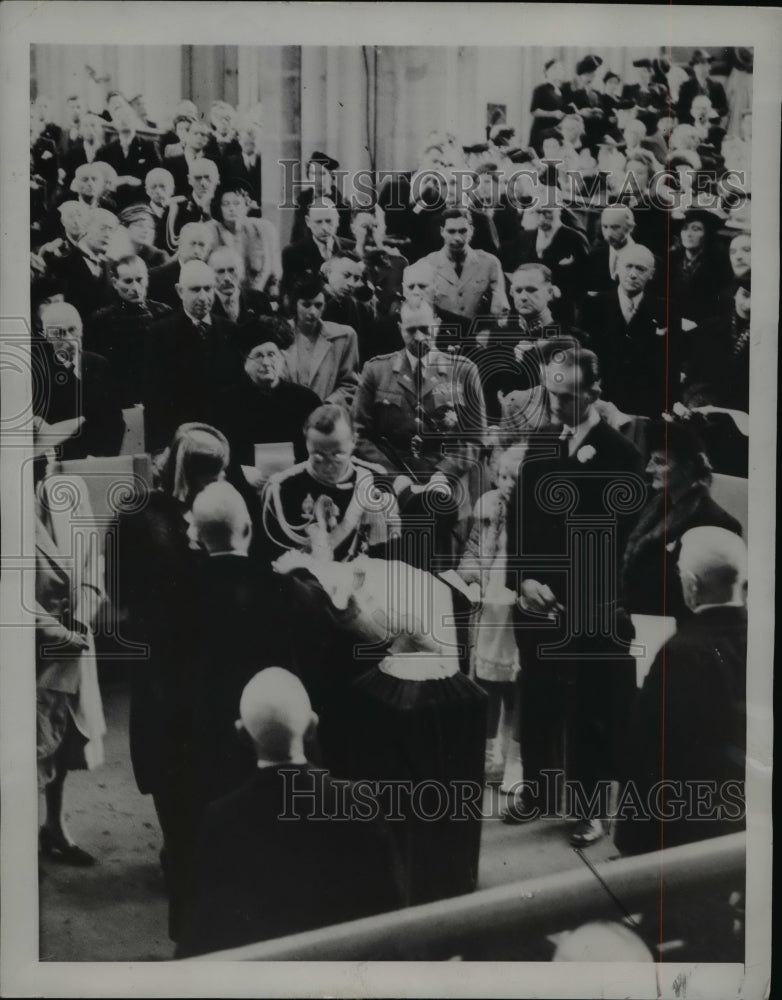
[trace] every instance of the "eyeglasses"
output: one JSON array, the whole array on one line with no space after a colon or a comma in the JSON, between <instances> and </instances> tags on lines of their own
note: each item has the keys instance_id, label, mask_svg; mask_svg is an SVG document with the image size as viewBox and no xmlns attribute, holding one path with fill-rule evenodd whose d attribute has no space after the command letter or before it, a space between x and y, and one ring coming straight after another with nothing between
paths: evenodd
<instances>
[{"instance_id":1,"label":"eyeglasses","mask_svg":"<svg viewBox=\"0 0 782 1000\"><path fill-rule=\"evenodd\" d=\"M404 332L410 335L415 335L416 333L429 334L431 331L431 327L427 325L420 325L416 326L404 327Z\"/></svg>"}]
</instances>

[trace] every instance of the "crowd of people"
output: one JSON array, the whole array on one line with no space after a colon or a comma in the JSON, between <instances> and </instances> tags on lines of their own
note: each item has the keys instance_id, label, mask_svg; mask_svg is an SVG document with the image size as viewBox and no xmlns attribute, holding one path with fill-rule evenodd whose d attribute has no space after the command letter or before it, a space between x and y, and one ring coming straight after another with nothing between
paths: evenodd
<instances>
[{"instance_id":1,"label":"crowd of people","mask_svg":"<svg viewBox=\"0 0 782 1000\"><path fill-rule=\"evenodd\" d=\"M386 178L372 200L352 203L340 189L340 164L318 150L305 163L289 242L262 213L260 114L215 101L203 116L190 100L180 101L168 132L149 121L142 100L109 93L105 108L88 109L79 95L67 98L68 121L53 123L46 98L36 98L31 113L31 308L37 440L39 778L47 804L41 852L77 866L96 860L73 842L62 820L67 769L99 761L103 721L94 663L99 604L107 597L127 639L149 650L132 671L130 752L139 789L153 796L162 832L173 938L188 955L418 902L404 856L375 821L300 832L291 840L276 822L284 766L309 774L314 762L345 778L363 777L362 746L348 747L346 701L368 670L384 670L397 684L436 683L479 719L480 779L499 784L507 799L506 822L528 822L559 809L545 775L560 766L580 791L571 805L573 844L586 847L609 832L596 792L608 780L650 790L661 778L744 782L747 563L739 523L709 496L713 472L747 477L751 276L751 100L712 77L713 55L697 48L685 67L651 57L633 61L637 79L624 81L596 54L579 59L572 76L553 58L531 101L532 127L526 146L503 121L470 147L446 133L431 133L416 169ZM131 411L143 412L144 444L155 478L138 509L119 515L116 571L104 595L95 559L67 572L58 556L67 540L52 493L62 461L120 455ZM617 823L616 844L627 853L650 850L738 827L731 821ZM454 648L396 606L397 592L421 578L441 587L460 624ZM674 617L678 631L638 691L632 650L634 614ZM420 774L452 758L440 745L437 697L418 743ZM285 882L297 879L298 910L287 912ZM747 76L747 53L732 49L733 68ZM662 741L662 716L677 720L675 738ZM336 881L357 887L337 902Z\"/></svg>"}]
</instances>

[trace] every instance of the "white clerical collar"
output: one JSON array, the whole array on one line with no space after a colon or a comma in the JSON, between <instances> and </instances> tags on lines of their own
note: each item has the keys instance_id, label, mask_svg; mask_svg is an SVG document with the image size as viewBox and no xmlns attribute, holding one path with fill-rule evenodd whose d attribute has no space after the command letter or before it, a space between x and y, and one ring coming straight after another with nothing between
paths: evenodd
<instances>
[{"instance_id":1,"label":"white clerical collar","mask_svg":"<svg viewBox=\"0 0 782 1000\"><path fill-rule=\"evenodd\" d=\"M276 761L259 758L257 760L257 767L261 770L269 768L285 766L304 765L308 763L305 755L300 755L284 761Z\"/></svg>"},{"instance_id":2,"label":"white clerical collar","mask_svg":"<svg viewBox=\"0 0 782 1000\"><path fill-rule=\"evenodd\" d=\"M693 609L694 613L697 614L713 608L726 608L730 607L735 608L742 608L746 605L740 601L732 601L730 602L704 604L700 605Z\"/></svg>"},{"instance_id":3,"label":"white clerical collar","mask_svg":"<svg viewBox=\"0 0 782 1000\"><path fill-rule=\"evenodd\" d=\"M207 326L211 326L211 315L207 313L204 317L200 319L196 318L185 312L185 314L192 324L196 327Z\"/></svg>"}]
</instances>

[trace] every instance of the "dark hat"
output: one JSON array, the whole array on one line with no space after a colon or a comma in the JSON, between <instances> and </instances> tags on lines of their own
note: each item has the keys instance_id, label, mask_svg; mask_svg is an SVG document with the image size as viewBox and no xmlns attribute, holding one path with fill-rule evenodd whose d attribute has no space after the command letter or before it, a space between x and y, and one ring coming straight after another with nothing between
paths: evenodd
<instances>
[{"instance_id":1,"label":"dark hat","mask_svg":"<svg viewBox=\"0 0 782 1000\"><path fill-rule=\"evenodd\" d=\"M216 189L211 204L211 213L213 218L222 221L221 199L227 193L240 193L246 196L249 201L253 200L252 192L246 182L238 178L234 178L219 184Z\"/></svg>"},{"instance_id":2,"label":"dark hat","mask_svg":"<svg viewBox=\"0 0 782 1000\"><path fill-rule=\"evenodd\" d=\"M515 129L503 124L492 127L489 138L497 147L508 146L511 140L515 135Z\"/></svg>"},{"instance_id":3,"label":"dark hat","mask_svg":"<svg viewBox=\"0 0 782 1000\"><path fill-rule=\"evenodd\" d=\"M734 277L732 284L732 293L734 294L740 288L741 288L747 291L751 291L751 271L739 277Z\"/></svg>"},{"instance_id":4,"label":"dark hat","mask_svg":"<svg viewBox=\"0 0 782 1000\"><path fill-rule=\"evenodd\" d=\"M535 159L535 154L533 150L522 148L513 148L506 151L506 156L511 163L520 164L531 162Z\"/></svg>"},{"instance_id":5,"label":"dark hat","mask_svg":"<svg viewBox=\"0 0 782 1000\"><path fill-rule=\"evenodd\" d=\"M468 155L484 153L488 151L489 147L488 143L477 143L477 144L462 147L464 153Z\"/></svg>"},{"instance_id":6,"label":"dark hat","mask_svg":"<svg viewBox=\"0 0 782 1000\"><path fill-rule=\"evenodd\" d=\"M136 221L143 218L148 218L154 221L154 215L149 205L142 203L135 203L123 209L118 216L119 221L122 225L127 226Z\"/></svg>"},{"instance_id":7,"label":"dark hat","mask_svg":"<svg viewBox=\"0 0 782 1000\"><path fill-rule=\"evenodd\" d=\"M658 73L659 75L664 76L671 70L671 63L667 58L660 56L652 61L653 67Z\"/></svg>"},{"instance_id":8,"label":"dark hat","mask_svg":"<svg viewBox=\"0 0 782 1000\"><path fill-rule=\"evenodd\" d=\"M273 343L281 351L285 350L293 343L293 334L289 325L285 320L274 317L262 317L242 326L238 340L240 350L246 357L258 344Z\"/></svg>"},{"instance_id":9,"label":"dark hat","mask_svg":"<svg viewBox=\"0 0 782 1000\"><path fill-rule=\"evenodd\" d=\"M554 64L560 61L559 59L555 58L549 58L544 64L544 71L548 71Z\"/></svg>"},{"instance_id":10,"label":"dark hat","mask_svg":"<svg viewBox=\"0 0 782 1000\"><path fill-rule=\"evenodd\" d=\"M647 428L646 441L646 448L649 453L656 451L664 452L681 461L695 462L700 465L705 455L705 448L698 435L689 426L676 422L662 421L653 421Z\"/></svg>"},{"instance_id":11,"label":"dark hat","mask_svg":"<svg viewBox=\"0 0 782 1000\"><path fill-rule=\"evenodd\" d=\"M540 132L539 137L540 144L546 139L555 139L562 144L563 140L563 135L558 129L554 128L546 129Z\"/></svg>"},{"instance_id":12,"label":"dark hat","mask_svg":"<svg viewBox=\"0 0 782 1000\"><path fill-rule=\"evenodd\" d=\"M699 48L694 50L688 64L692 66L697 64L710 63L714 61L714 57L705 50Z\"/></svg>"},{"instance_id":13,"label":"dark hat","mask_svg":"<svg viewBox=\"0 0 782 1000\"><path fill-rule=\"evenodd\" d=\"M701 222L707 229L716 229L724 224L724 217L715 210L711 210L703 207L692 207L680 212L672 212L672 218L676 220L680 228L692 222L697 221Z\"/></svg>"},{"instance_id":14,"label":"dark hat","mask_svg":"<svg viewBox=\"0 0 782 1000\"><path fill-rule=\"evenodd\" d=\"M652 62L649 58L641 58L643 59L634 60L632 65L637 68L644 68L650 71L654 70Z\"/></svg>"},{"instance_id":15,"label":"dark hat","mask_svg":"<svg viewBox=\"0 0 782 1000\"><path fill-rule=\"evenodd\" d=\"M634 99L622 98L617 101L616 106L617 110L632 110L636 106Z\"/></svg>"},{"instance_id":16,"label":"dark hat","mask_svg":"<svg viewBox=\"0 0 782 1000\"><path fill-rule=\"evenodd\" d=\"M581 59L576 66L576 74L580 75L594 72L602 65L603 61L601 57L590 54Z\"/></svg>"},{"instance_id":17,"label":"dark hat","mask_svg":"<svg viewBox=\"0 0 782 1000\"><path fill-rule=\"evenodd\" d=\"M721 144L723 140L728 134L726 129L720 126L710 126L708 133L708 140L705 146L709 146L717 149Z\"/></svg>"},{"instance_id":18,"label":"dark hat","mask_svg":"<svg viewBox=\"0 0 782 1000\"><path fill-rule=\"evenodd\" d=\"M336 171L339 167L339 162L321 151L314 151L306 163L318 163L330 172Z\"/></svg>"},{"instance_id":19,"label":"dark hat","mask_svg":"<svg viewBox=\"0 0 782 1000\"><path fill-rule=\"evenodd\" d=\"M613 79L620 80L620 76L616 73L612 71L608 71L603 78L604 84Z\"/></svg>"},{"instance_id":20,"label":"dark hat","mask_svg":"<svg viewBox=\"0 0 782 1000\"><path fill-rule=\"evenodd\" d=\"M732 51L733 61L736 67L740 70L747 72L753 72L753 50L748 48L734 48Z\"/></svg>"}]
</instances>

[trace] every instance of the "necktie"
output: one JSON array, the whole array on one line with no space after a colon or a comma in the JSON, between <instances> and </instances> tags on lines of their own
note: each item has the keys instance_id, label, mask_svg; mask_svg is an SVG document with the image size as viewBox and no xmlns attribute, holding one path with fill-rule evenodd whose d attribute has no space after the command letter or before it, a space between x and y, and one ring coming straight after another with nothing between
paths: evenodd
<instances>
[{"instance_id":1,"label":"necktie","mask_svg":"<svg viewBox=\"0 0 782 1000\"><path fill-rule=\"evenodd\" d=\"M491 239L494 247L499 248L500 242L498 233L494 219L494 211L491 207L485 210Z\"/></svg>"},{"instance_id":2,"label":"necktie","mask_svg":"<svg viewBox=\"0 0 782 1000\"><path fill-rule=\"evenodd\" d=\"M454 263L454 267L457 277L460 278L462 274L463 266L463 262L460 260L456 260Z\"/></svg>"},{"instance_id":3,"label":"necktie","mask_svg":"<svg viewBox=\"0 0 782 1000\"><path fill-rule=\"evenodd\" d=\"M609 250L609 270L611 279L614 280L616 277L616 269L617 253L615 249L611 247Z\"/></svg>"}]
</instances>

